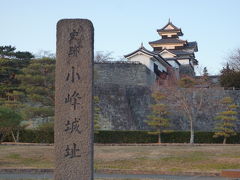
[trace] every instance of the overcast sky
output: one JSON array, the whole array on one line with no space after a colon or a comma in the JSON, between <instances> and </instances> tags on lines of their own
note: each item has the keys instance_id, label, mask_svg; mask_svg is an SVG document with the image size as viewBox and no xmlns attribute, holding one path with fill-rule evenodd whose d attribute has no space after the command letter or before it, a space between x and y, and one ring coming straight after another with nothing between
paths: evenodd
<instances>
[{"instance_id":1,"label":"overcast sky","mask_svg":"<svg viewBox=\"0 0 240 180\"><path fill-rule=\"evenodd\" d=\"M55 53L56 43L56 24L58 20L65 18L86 18L92 20L95 30L95 51L104 51L113 52L115 57L119 57L129 53L139 48L142 41L146 49L153 50L147 42L156 40L160 38L155 30L165 26L170 17L173 24L181 28L184 34L182 39L190 41L197 41L199 50L196 54L196 57L199 61L201 67L207 67L211 74L217 74L221 68L225 58L235 49L240 48L240 39L239 35L240 29L240 0L167 0L76 0L6 0L2 0L0 14L0 45L14 45L18 50L25 51L29 51L35 54L42 50L50 51Z\"/></svg>"}]
</instances>

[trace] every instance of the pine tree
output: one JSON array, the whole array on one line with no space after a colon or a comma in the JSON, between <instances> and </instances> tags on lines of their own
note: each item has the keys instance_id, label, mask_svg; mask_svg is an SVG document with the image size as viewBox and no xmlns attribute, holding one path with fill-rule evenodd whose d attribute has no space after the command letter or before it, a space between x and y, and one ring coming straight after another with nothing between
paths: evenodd
<instances>
[{"instance_id":1,"label":"pine tree","mask_svg":"<svg viewBox=\"0 0 240 180\"><path fill-rule=\"evenodd\" d=\"M208 67L204 67L203 72L203 76L202 76L204 81L208 83L209 79L209 74L207 68Z\"/></svg>"},{"instance_id":2,"label":"pine tree","mask_svg":"<svg viewBox=\"0 0 240 180\"><path fill-rule=\"evenodd\" d=\"M31 53L27 51L19 51L15 52L16 48L13 46L9 45L7 46L0 46L0 57L3 58L7 58L12 59L14 58L20 60L29 60L35 56Z\"/></svg>"},{"instance_id":3,"label":"pine tree","mask_svg":"<svg viewBox=\"0 0 240 180\"><path fill-rule=\"evenodd\" d=\"M20 80L17 79L16 76L22 73L22 69L28 65L29 61L28 60L24 60L20 61L15 59L0 59L0 105L4 108L10 109L16 113L23 117L23 111L26 106L25 105L25 98L24 90L20 88ZM18 142L19 138L20 129L25 128L26 126L22 121L19 126L16 127L11 129L11 133L13 138L15 142Z\"/></svg>"},{"instance_id":4,"label":"pine tree","mask_svg":"<svg viewBox=\"0 0 240 180\"><path fill-rule=\"evenodd\" d=\"M14 50L15 52L16 48L10 45L8 46L0 46L0 54L1 58L5 58L8 57L8 58L13 56L14 54Z\"/></svg>"},{"instance_id":5,"label":"pine tree","mask_svg":"<svg viewBox=\"0 0 240 180\"><path fill-rule=\"evenodd\" d=\"M20 86L19 88L20 82L16 77L18 74L22 73L22 69L28 65L29 63L29 61L27 60L23 60L21 61L13 59L0 59L0 97L4 100L8 100L9 97L8 97L7 93L11 93L14 91L21 91Z\"/></svg>"},{"instance_id":6,"label":"pine tree","mask_svg":"<svg viewBox=\"0 0 240 180\"><path fill-rule=\"evenodd\" d=\"M225 67L221 70L220 81L221 86L227 88L240 88L240 71L238 70L236 70L230 67L228 63L227 63L226 67Z\"/></svg>"},{"instance_id":7,"label":"pine tree","mask_svg":"<svg viewBox=\"0 0 240 180\"><path fill-rule=\"evenodd\" d=\"M0 106L0 144L4 138L7 134L11 132L13 136L13 130L19 128L20 124L22 120L22 116L18 113L14 111L11 109L4 107Z\"/></svg>"},{"instance_id":8,"label":"pine tree","mask_svg":"<svg viewBox=\"0 0 240 180\"><path fill-rule=\"evenodd\" d=\"M148 121L145 122L155 130L148 133L153 134L157 134L158 136L158 143L161 143L161 133L167 130L166 129L170 125L169 121L170 121L167 117L167 116L169 113L167 110L167 109L166 105L161 102L165 97L164 96L161 92L156 92L152 94L153 99L154 97L155 102L156 103L151 106L152 113L148 117Z\"/></svg>"},{"instance_id":9,"label":"pine tree","mask_svg":"<svg viewBox=\"0 0 240 180\"><path fill-rule=\"evenodd\" d=\"M225 110L219 113L216 117L216 119L220 120L220 122L216 124L214 137L224 137L223 144L227 144L226 143L228 137L236 135L235 129L234 129L236 126L235 121L239 120L238 119L236 115L237 115L236 108L239 107L235 104L233 102L232 98L228 97L224 97L220 102Z\"/></svg>"},{"instance_id":10,"label":"pine tree","mask_svg":"<svg viewBox=\"0 0 240 180\"><path fill-rule=\"evenodd\" d=\"M25 118L27 119L38 118L47 119L45 118L50 119L54 116L54 112L53 108L54 104L54 76L55 64L55 60L47 58L42 58L44 59L32 60L31 60L29 65L25 68L22 69L23 74L17 76L17 79L21 81L20 89L24 89L27 101L27 105L28 105L25 109Z\"/></svg>"},{"instance_id":11,"label":"pine tree","mask_svg":"<svg viewBox=\"0 0 240 180\"><path fill-rule=\"evenodd\" d=\"M204 67L203 72L203 76L208 76L209 75L208 72L207 67Z\"/></svg>"}]
</instances>

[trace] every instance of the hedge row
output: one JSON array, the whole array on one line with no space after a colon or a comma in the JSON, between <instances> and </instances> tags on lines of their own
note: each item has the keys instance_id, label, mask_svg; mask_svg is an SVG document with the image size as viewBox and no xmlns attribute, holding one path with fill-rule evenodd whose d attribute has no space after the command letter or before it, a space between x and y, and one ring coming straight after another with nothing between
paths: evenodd
<instances>
[{"instance_id":1,"label":"hedge row","mask_svg":"<svg viewBox=\"0 0 240 180\"><path fill-rule=\"evenodd\" d=\"M52 130L32 130L29 129L25 130L20 130L19 137L19 142L30 143L53 143L54 141L54 131ZM12 142L14 141L11 135L12 134L8 134L4 139L5 142ZM16 132L15 133L16 135Z\"/></svg>"},{"instance_id":2,"label":"hedge row","mask_svg":"<svg viewBox=\"0 0 240 180\"><path fill-rule=\"evenodd\" d=\"M97 134L95 134L95 142L98 143L157 143L158 140L157 135L148 134L148 131L101 131ZM163 143L188 143L190 139L190 132L186 131L173 131L175 132L165 133L161 134L161 139ZM214 132L195 132L195 143L220 143L224 142L222 137L217 138L213 138ZM228 138L227 143L232 144L240 144L240 133L239 133L235 136L231 136L233 137Z\"/></svg>"},{"instance_id":3,"label":"hedge row","mask_svg":"<svg viewBox=\"0 0 240 180\"><path fill-rule=\"evenodd\" d=\"M157 135L148 134L148 131L100 131L94 135L94 142L97 143L157 143ZM54 143L54 134L53 130L43 131L45 130L21 130L19 138L20 142L35 143ZM188 143L190 138L190 132L184 131L176 131L168 133L163 133L161 137L163 143ZM224 138L213 138L214 132L195 132L195 143L222 143ZM238 135L228 138L227 143L232 144L240 144L240 133L236 134ZM10 134L5 139L5 141L10 142L14 141L13 140Z\"/></svg>"}]
</instances>

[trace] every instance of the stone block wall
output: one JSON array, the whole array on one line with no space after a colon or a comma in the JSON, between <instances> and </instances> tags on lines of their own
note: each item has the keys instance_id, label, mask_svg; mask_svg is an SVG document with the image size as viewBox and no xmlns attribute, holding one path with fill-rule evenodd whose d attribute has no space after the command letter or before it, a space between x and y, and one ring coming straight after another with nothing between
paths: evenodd
<instances>
[{"instance_id":1,"label":"stone block wall","mask_svg":"<svg viewBox=\"0 0 240 180\"><path fill-rule=\"evenodd\" d=\"M136 62L100 62L94 64L94 76L95 96L98 96L100 100L99 106L101 111L100 116L100 123L101 129L108 130L130 130L147 129L145 122L146 118L145 116L149 114L149 106L151 99L150 95L151 93L150 87L155 83L156 77L155 73L151 71L144 65L140 63Z\"/></svg>"},{"instance_id":2,"label":"stone block wall","mask_svg":"<svg viewBox=\"0 0 240 180\"><path fill-rule=\"evenodd\" d=\"M146 86L127 85L123 86L115 84L95 84L95 95L99 97L100 101L100 123L101 129L106 130L150 130L146 123L147 117L151 111L150 107L154 100L151 97L151 88ZM214 119L218 111L219 110L209 103L206 107L208 111L201 112L197 118L197 120L194 124L195 131L213 131L215 124L219 121ZM171 120L171 130L189 130L189 122L182 112L177 110L174 105L168 104L171 113L169 117ZM218 91L210 89L208 93L213 94L208 97L213 98L209 102L217 101L221 98L228 96L231 96L240 107L240 91L230 91L218 90ZM237 129L240 133L240 122L237 122L238 126Z\"/></svg>"},{"instance_id":3,"label":"stone block wall","mask_svg":"<svg viewBox=\"0 0 240 180\"><path fill-rule=\"evenodd\" d=\"M102 130L148 130L150 129L145 122L151 111L150 107L153 102L151 95L152 91L151 90L156 78L155 74L149 70L146 66L139 63L119 62L105 62L101 63L95 63L94 68L94 84L95 96L98 96L100 100L99 104L100 108L100 125ZM214 119L214 118L219 110L214 104L222 98L228 96L232 97L240 107L240 91L217 89L206 89L207 98L210 98L205 105L206 107L204 112L200 112L196 122L194 124L196 131L213 131L215 125L218 121ZM171 130L189 130L189 122L182 112L177 109L174 104L168 103L170 112L171 126ZM237 130L240 131L240 122L239 120Z\"/></svg>"},{"instance_id":4,"label":"stone block wall","mask_svg":"<svg viewBox=\"0 0 240 180\"><path fill-rule=\"evenodd\" d=\"M100 100L99 104L100 110L100 123L101 129L106 130L144 130L149 129L144 121L146 120L146 116L150 114L150 110L149 106L150 106L152 102L151 95L151 91L148 87L144 86L130 86L132 85L121 86L117 84L110 84L104 83L106 84L95 84L95 96L98 96Z\"/></svg>"},{"instance_id":5,"label":"stone block wall","mask_svg":"<svg viewBox=\"0 0 240 180\"><path fill-rule=\"evenodd\" d=\"M94 74L95 84L102 84L109 83L121 85L141 85L150 86L155 83L156 76L154 73L149 70L146 66L142 64L137 62L132 62L122 61L120 62L109 62L95 63L94 66Z\"/></svg>"},{"instance_id":6,"label":"stone block wall","mask_svg":"<svg viewBox=\"0 0 240 180\"><path fill-rule=\"evenodd\" d=\"M195 76L195 73L193 68L189 65L181 65L179 70L180 76L188 76L192 77Z\"/></svg>"}]
</instances>

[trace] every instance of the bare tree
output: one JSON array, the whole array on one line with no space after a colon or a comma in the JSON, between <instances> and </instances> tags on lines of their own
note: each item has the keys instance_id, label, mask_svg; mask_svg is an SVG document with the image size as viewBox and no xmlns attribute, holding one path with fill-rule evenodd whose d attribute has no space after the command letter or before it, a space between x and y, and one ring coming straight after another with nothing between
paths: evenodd
<instances>
[{"instance_id":1,"label":"bare tree","mask_svg":"<svg viewBox=\"0 0 240 180\"><path fill-rule=\"evenodd\" d=\"M95 54L94 59L95 62L99 62L112 61L114 58L113 59L112 54L114 53L110 52L97 51Z\"/></svg>"},{"instance_id":2,"label":"bare tree","mask_svg":"<svg viewBox=\"0 0 240 180\"><path fill-rule=\"evenodd\" d=\"M231 69L234 69L236 71L240 71L240 49L237 49L233 51L232 55L230 55L227 59L227 61Z\"/></svg>"},{"instance_id":3,"label":"bare tree","mask_svg":"<svg viewBox=\"0 0 240 180\"><path fill-rule=\"evenodd\" d=\"M35 57L40 59L43 58L49 58L53 59L57 57L56 56L54 52L53 54L51 51L42 50L39 50L35 55Z\"/></svg>"},{"instance_id":4,"label":"bare tree","mask_svg":"<svg viewBox=\"0 0 240 180\"><path fill-rule=\"evenodd\" d=\"M180 113L181 113L188 119L190 128L190 133L191 133L189 142L192 144L194 143L194 127L196 122L201 114L213 111L213 107L215 110L217 105L216 103L216 99L210 97L213 97L214 90L210 90L205 88L205 84L204 86L205 80L202 78L195 79L191 77L185 77L181 79L180 79L178 83L177 84L173 83L171 85L162 87L161 90L166 92L168 101L168 103L172 103L170 107L174 107L174 109Z\"/></svg>"}]
</instances>

